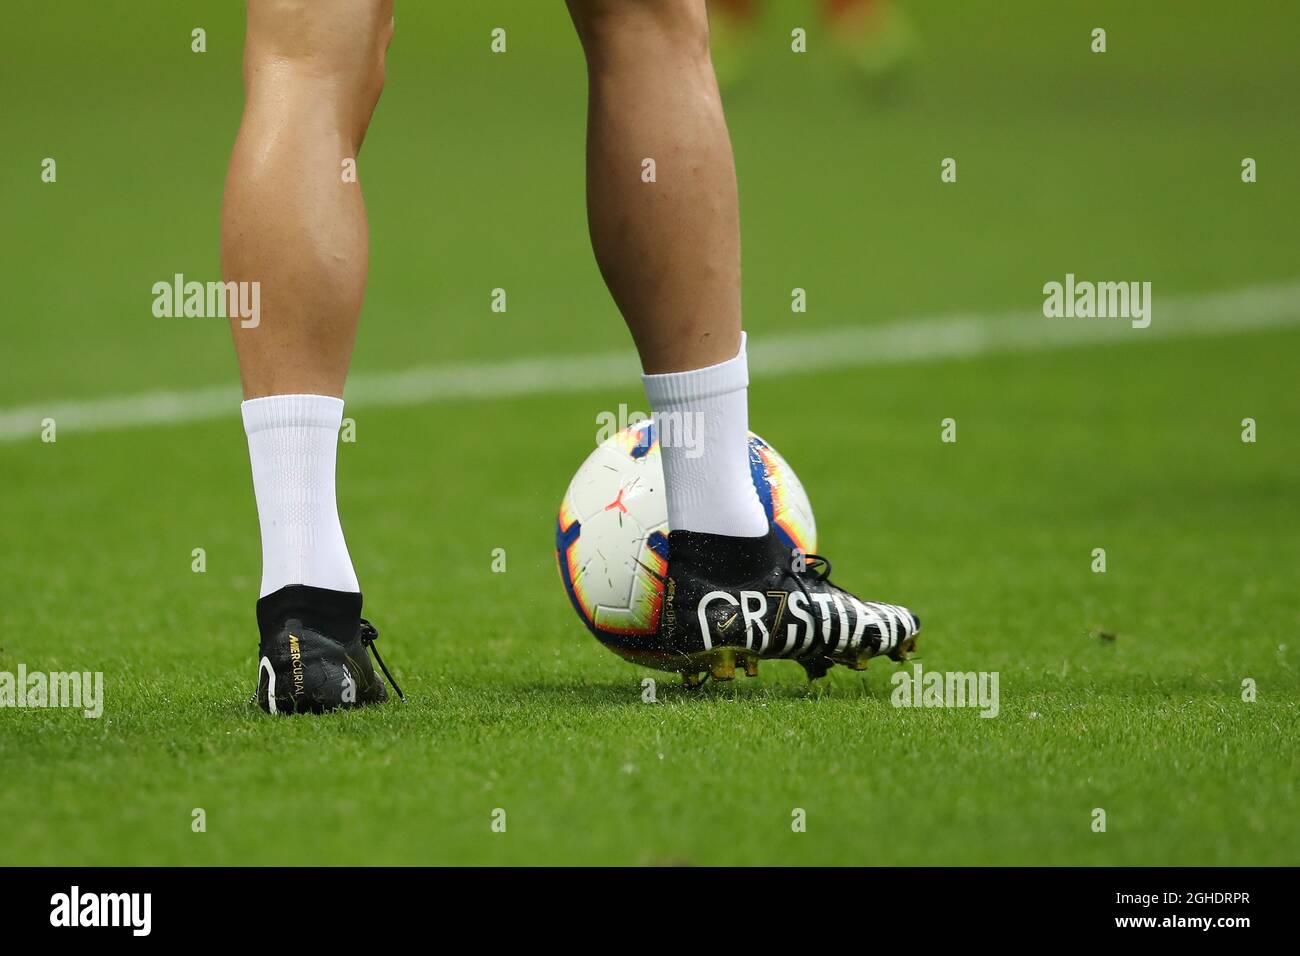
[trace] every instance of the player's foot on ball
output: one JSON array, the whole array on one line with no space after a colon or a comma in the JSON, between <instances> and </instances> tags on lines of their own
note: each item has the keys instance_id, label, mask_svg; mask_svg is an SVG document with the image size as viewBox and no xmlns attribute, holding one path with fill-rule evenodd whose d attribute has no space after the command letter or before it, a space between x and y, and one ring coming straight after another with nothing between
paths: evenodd
<instances>
[{"instance_id":1,"label":"player's foot on ball","mask_svg":"<svg viewBox=\"0 0 1300 956\"><path fill-rule=\"evenodd\" d=\"M373 669L367 651L372 651L399 698L405 698L373 646L378 633L370 623L360 617L362 598L359 594L291 584L257 601L257 617L261 636L258 680L254 700L263 710L272 713L322 712L386 701L388 693Z\"/></svg>"},{"instance_id":2,"label":"player's foot on ball","mask_svg":"<svg viewBox=\"0 0 1300 956\"><path fill-rule=\"evenodd\" d=\"M658 636L658 646L689 686L697 686L709 676L722 680L733 679L737 665L753 677L760 659L781 658L799 660L812 680L819 677L837 662L861 670L869 658L883 654L899 661L915 648L920 622L914 613L900 606L861 600L830 582L830 563L818 555L802 555L785 547L773 530L763 538L742 538L675 530L669 534L669 557Z\"/></svg>"}]
</instances>

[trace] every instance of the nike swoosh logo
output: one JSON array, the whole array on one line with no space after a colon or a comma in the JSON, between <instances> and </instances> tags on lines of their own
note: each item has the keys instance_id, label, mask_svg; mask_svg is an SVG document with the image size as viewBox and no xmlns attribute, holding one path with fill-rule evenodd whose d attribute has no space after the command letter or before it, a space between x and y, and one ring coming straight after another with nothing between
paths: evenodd
<instances>
[{"instance_id":1,"label":"nike swoosh logo","mask_svg":"<svg viewBox=\"0 0 1300 956\"><path fill-rule=\"evenodd\" d=\"M277 711L275 697L275 674L268 657L262 656L259 666L259 684L260 682L261 673L265 672L268 677L267 693L269 713L276 715Z\"/></svg>"}]
</instances>

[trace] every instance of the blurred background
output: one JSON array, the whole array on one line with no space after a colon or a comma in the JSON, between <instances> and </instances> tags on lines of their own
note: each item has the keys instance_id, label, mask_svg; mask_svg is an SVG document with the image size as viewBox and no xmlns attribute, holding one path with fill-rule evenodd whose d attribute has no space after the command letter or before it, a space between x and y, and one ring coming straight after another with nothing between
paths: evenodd
<instances>
[{"instance_id":1,"label":"blurred background","mask_svg":"<svg viewBox=\"0 0 1300 956\"><path fill-rule=\"evenodd\" d=\"M1160 295L1294 276L1297 211L1295 10L1273 3L880 3L907 21L901 50L874 75L840 52L818 2L756 0L748 44L726 27L726 103L742 190L746 321L754 333L791 326L790 288L812 290L801 328L978 308L1035 305L1043 282L1064 275L1150 279ZM0 156L9 294L2 404L231 381L234 359L217 323L154 320L150 285L175 273L217 277L217 216L224 172L241 110L242 4L133 0L43 3L13 0L1 61L9 146ZM359 163L373 233L369 297L355 359L358 370L494 356L608 350L628 341L591 260L582 205L585 70L561 2L398 3L387 85ZM488 290L502 285L511 293L508 325L487 311ZM1238 167L1245 155L1259 160L1259 183L1244 189ZM958 159L957 188L939 188L941 158ZM507 27L508 53L490 53L489 33ZM1090 30L1108 28L1108 52L1092 54ZM41 183L40 161L58 160L58 184ZM809 53L792 54L790 30L806 29ZM191 29L207 32L207 53L191 53Z\"/></svg>"}]
</instances>

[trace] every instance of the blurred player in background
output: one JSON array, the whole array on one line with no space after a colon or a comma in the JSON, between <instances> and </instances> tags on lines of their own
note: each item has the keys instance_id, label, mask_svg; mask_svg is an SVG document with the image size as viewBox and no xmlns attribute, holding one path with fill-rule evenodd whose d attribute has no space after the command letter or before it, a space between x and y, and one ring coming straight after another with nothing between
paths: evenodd
<instances>
[{"instance_id":1,"label":"blurred player in background","mask_svg":"<svg viewBox=\"0 0 1300 956\"><path fill-rule=\"evenodd\" d=\"M809 0L810 7L771 3L764 0L708 0L712 53L719 82L725 89L742 80L747 71L760 19L767 11L778 9L787 16L798 14L790 23L790 28L801 25L804 12L814 12L816 24L824 26L832 48L855 75L867 82L879 82L897 71L905 64L915 45L913 29L905 13L894 0Z\"/></svg>"}]
</instances>

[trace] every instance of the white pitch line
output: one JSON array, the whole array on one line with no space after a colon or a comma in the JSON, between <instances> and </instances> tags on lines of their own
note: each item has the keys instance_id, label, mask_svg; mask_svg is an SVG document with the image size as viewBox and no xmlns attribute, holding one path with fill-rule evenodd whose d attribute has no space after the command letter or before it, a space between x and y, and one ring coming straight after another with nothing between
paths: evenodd
<instances>
[{"instance_id":1,"label":"white pitch line","mask_svg":"<svg viewBox=\"0 0 1300 956\"><path fill-rule=\"evenodd\" d=\"M1127 319L1045 319L1040 309L962 314L762 336L751 341L749 352L751 375L759 377L875 365L898 364L1117 343L1140 344L1151 339L1232 334L1300 325L1300 279L1215 292L1164 298L1154 294L1151 326L1134 330ZM349 380L346 397L350 407L410 405L462 399L478 400L587 391L638 382L639 368L631 347L622 352L508 360L486 363L415 367L406 371L354 374ZM227 417L237 421L240 390L233 385L75 401L58 401L0 410L0 443L39 438L42 419L54 419L60 432L106 430L182 423Z\"/></svg>"}]
</instances>

